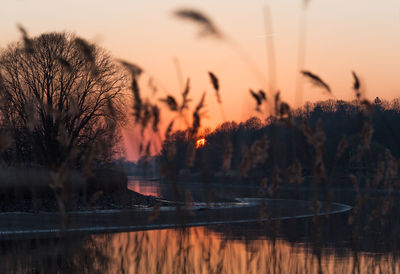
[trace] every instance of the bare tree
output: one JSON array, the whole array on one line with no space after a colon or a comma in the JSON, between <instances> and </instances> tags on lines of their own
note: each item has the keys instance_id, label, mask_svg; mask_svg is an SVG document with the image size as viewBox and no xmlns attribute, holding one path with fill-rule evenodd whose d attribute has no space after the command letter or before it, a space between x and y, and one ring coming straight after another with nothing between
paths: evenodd
<instances>
[{"instance_id":1,"label":"bare tree","mask_svg":"<svg viewBox=\"0 0 400 274\"><path fill-rule=\"evenodd\" d=\"M63 33L47 33L31 39L24 35L24 41L11 44L1 52L0 57L1 88L0 95L0 106L4 127L12 129L15 141L15 149L18 161L33 162L53 166L58 166L68 161L77 163L84 157L93 159L98 153L99 144L109 152L115 139L118 126L125 121L126 117L124 111L124 89L125 77L117 65L106 51L71 34ZM111 155L103 150L102 154Z\"/></svg>"}]
</instances>

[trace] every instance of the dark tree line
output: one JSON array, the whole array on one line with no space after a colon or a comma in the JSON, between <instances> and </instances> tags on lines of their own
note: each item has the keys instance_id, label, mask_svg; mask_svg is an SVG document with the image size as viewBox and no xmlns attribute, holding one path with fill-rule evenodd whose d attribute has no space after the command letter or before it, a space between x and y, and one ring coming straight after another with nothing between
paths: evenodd
<instances>
[{"instance_id":1,"label":"dark tree line","mask_svg":"<svg viewBox=\"0 0 400 274\"><path fill-rule=\"evenodd\" d=\"M207 144L196 151L196 160L193 166L187 164L187 151L190 143L194 142L186 131L178 131L164 142L161 154L161 162L167 158L172 146L176 152L169 164L169 172L178 175L183 171L215 179L218 174L222 176L233 172L234 176L241 180L254 181L265 176L271 176L277 169L282 177L284 173L291 173L296 166L301 166L301 176L315 176L316 168L323 168L324 176L333 171L337 176L346 176L351 173L362 171L367 174L376 171L378 161L390 155L396 158L400 158L400 105L398 100L387 102L379 101L367 106L357 101L350 102L329 100L322 102L306 104L303 108L293 111L290 121L284 121L272 116L263 121L254 117L240 123L232 122L226 122L217 127L213 132L206 136ZM306 135L305 124L313 134L322 136L322 167L316 167L316 150ZM229 169L224 170L223 166L227 152L227 143L231 144L232 149ZM361 150L360 146L365 140L367 149ZM261 145L260 140L267 140L266 147ZM261 161L253 160L261 157L266 157ZM371 140L367 140L368 134L372 134ZM246 167L246 156L250 164ZM246 174L242 174L245 167Z\"/></svg>"}]
</instances>

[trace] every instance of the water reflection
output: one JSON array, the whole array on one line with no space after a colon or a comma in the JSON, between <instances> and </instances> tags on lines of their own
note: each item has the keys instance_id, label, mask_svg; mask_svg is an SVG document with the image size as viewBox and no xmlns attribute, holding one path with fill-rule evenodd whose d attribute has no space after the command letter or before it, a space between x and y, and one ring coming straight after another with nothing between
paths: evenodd
<instances>
[{"instance_id":1,"label":"water reflection","mask_svg":"<svg viewBox=\"0 0 400 274\"><path fill-rule=\"evenodd\" d=\"M297 243L293 243L280 239L273 240L265 238L249 241L245 239L228 239L225 234L218 233L205 227L196 227L185 230L163 230L116 234L110 240L111 248L109 252L112 272L145 273L316 273L320 272L327 273L350 273L354 270L364 273L396 273L400 271L398 258L391 253L383 254L359 253L356 261L349 249L344 257L336 253L334 248L324 248L320 262L311 249L304 245ZM103 236L96 236L97 239L103 240Z\"/></svg>"},{"instance_id":2,"label":"water reflection","mask_svg":"<svg viewBox=\"0 0 400 274\"><path fill-rule=\"evenodd\" d=\"M265 232L262 225L251 228L226 227L195 227L187 229L171 229L98 235L78 236L56 239L32 240L1 242L1 256L0 267L1 273L316 273L320 272L327 273L400 273L400 263L396 250L380 253L365 252L360 250L356 255L349 245L339 249L335 244L322 247L320 256L316 253L312 243L307 240L301 241L291 241L281 237L261 236Z\"/></svg>"},{"instance_id":3,"label":"water reflection","mask_svg":"<svg viewBox=\"0 0 400 274\"><path fill-rule=\"evenodd\" d=\"M140 194L153 196L159 198L161 198L161 187L159 181L155 181L143 180L137 177L130 176L128 182L128 189L140 193Z\"/></svg>"},{"instance_id":4,"label":"water reflection","mask_svg":"<svg viewBox=\"0 0 400 274\"><path fill-rule=\"evenodd\" d=\"M0 241L0 273L6 273L147 273L353 273L400 273L400 239L397 234L400 224L400 209L397 204L384 214L371 218L371 212L381 207L387 196L378 193L366 200L364 207L360 207L357 214L353 212L309 218L269 221L261 223L245 223L195 227L184 229L169 229L109 234L86 235L78 234L55 239ZM128 187L144 194L165 197L169 194L167 185L158 182L131 180ZM233 193L245 193L248 197L256 195L257 189L243 186L233 186L224 190ZM354 202L354 192L338 190L333 201ZM294 195L306 199L310 192L282 192L278 194L283 198L295 199ZM192 184L188 186L194 194L202 191L198 184ZM196 217L208 211L198 211Z\"/></svg>"}]
</instances>

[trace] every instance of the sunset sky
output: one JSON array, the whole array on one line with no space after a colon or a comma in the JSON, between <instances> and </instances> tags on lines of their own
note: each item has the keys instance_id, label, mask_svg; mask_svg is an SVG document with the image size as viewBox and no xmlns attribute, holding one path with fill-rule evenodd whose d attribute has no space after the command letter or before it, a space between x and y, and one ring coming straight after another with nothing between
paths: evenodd
<instances>
[{"instance_id":1,"label":"sunset sky","mask_svg":"<svg viewBox=\"0 0 400 274\"><path fill-rule=\"evenodd\" d=\"M360 76L368 98L372 99L377 96L387 99L392 99L400 96L400 0L310 0L306 9L303 9L303 0L277 0L273 1L257 0L238 1L218 0L187 1L169 0L149 0L143 1L129 0L85 0L56 1L52 0L2 0L0 4L0 22L1 26L0 47L20 38L16 23L22 24L32 36L49 31L71 31L108 49L114 57L133 62L143 67L148 73L154 77L163 88L156 95L161 97L167 94L178 95L181 89L173 59L178 60L185 78L190 77L194 102L198 101L203 91L207 91L207 102L208 117L203 124L212 128L223 121L207 73L212 70L220 79L222 101L227 119L240 121L256 114L253 101L247 89L267 89L270 82L263 11L267 5L270 9L273 31L269 37L274 44L277 69L277 87L281 90L283 99L293 105L295 101L296 82L298 73L300 23L303 15L306 23L304 69L315 72L331 86L334 98L353 99L351 70L356 71ZM260 69L264 78L262 83L256 79L237 53L226 43L214 39L198 38L198 29L195 25L176 19L171 12L181 7L198 9L207 14L222 31L239 45ZM319 89L305 82L304 87L303 102L330 98ZM131 129L127 129L125 137L131 140L135 137ZM135 158L134 149L128 149L128 158ZM164 124L168 123L168 116L164 116Z\"/></svg>"}]
</instances>

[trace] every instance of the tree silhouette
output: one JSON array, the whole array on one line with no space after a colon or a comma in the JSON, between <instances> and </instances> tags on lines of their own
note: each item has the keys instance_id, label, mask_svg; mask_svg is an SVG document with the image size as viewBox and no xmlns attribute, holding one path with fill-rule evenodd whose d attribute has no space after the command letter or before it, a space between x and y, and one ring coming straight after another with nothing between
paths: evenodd
<instances>
[{"instance_id":1,"label":"tree silhouette","mask_svg":"<svg viewBox=\"0 0 400 274\"><path fill-rule=\"evenodd\" d=\"M400 116L399 99L392 102L381 100L379 104L375 103L369 110L357 100L350 102L339 100L329 100L306 104L303 108L295 110L293 117L293 126L281 121L275 117L269 117L264 121L254 117L240 123L232 122L225 122L204 137L207 141L206 145L198 150L195 164L191 169L192 174L198 174L204 170L212 176L222 172L223 168L223 156L228 139L232 144L231 161L231 170L240 170L241 163L253 146L265 137L269 140L270 145L263 150L268 155L264 162L253 166L248 170L246 178L236 178L244 181L256 183L263 178L273 175L273 168L277 166L284 176L290 175L296 162L300 163L302 175L307 176L313 176L315 165L315 148L308 142L302 126L306 122L312 132L316 132L319 123L321 123L321 131L326 137L323 143L323 162L328 173L334 171L337 177L332 183L340 186L344 181L337 178L346 178L348 174L356 172L363 172L369 176L376 167L376 161L381 158L400 157L399 145L400 139ZM193 141L184 137L188 134L179 130L164 141L161 153L161 160L168 158L168 147L173 147L175 152L174 167L175 176L179 175L181 169L185 169L187 143ZM366 124L370 124L372 131L369 148L363 150L360 159L360 145L363 141L363 129ZM343 150L338 157L338 149L344 136L347 144L343 146ZM252 153L251 159L257 158L257 153ZM232 183L232 177L227 180ZM219 177L212 180L218 181Z\"/></svg>"},{"instance_id":2,"label":"tree silhouette","mask_svg":"<svg viewBox=\"0 0 400 274\"><path fill-rule=\"evenodd\" d=\"M63 33L46 33L29 40L29 51L26 47L28 41L13 43L0 53L1 90L0 101L0 110L3 126L11 130L14 138L14 159L19 162L35 162L42 165L59 166L67 161L77 163L84 157L93 158L98 155L100 144L108 144L102 149L103 155L110 156L112 145L115 140L117 126L125 120L123 87L125 78L106 51L71 34Z\"/></svg>"}]
</instances>

